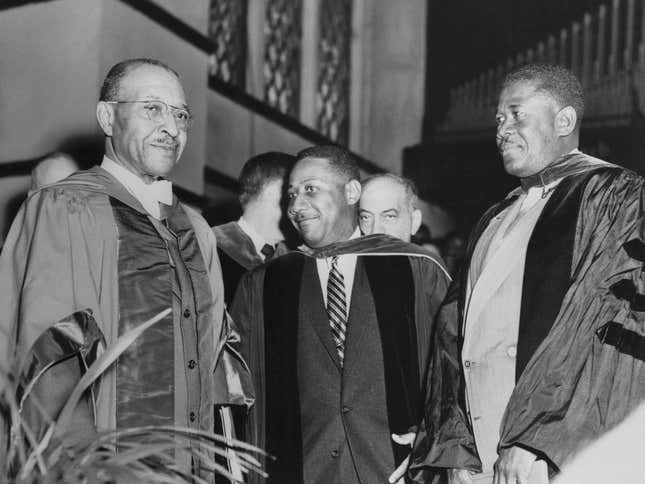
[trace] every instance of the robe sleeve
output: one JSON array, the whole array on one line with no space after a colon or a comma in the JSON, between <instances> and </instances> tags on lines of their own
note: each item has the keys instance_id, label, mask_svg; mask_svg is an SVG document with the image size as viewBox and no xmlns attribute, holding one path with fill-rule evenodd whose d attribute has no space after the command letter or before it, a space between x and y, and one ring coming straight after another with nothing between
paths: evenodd
<instances>
[{"instance_id":1,"label":"robe sleeve","mask_svg":"<svg viewBox=\"0 0 645 484\"><path fill-rule=\"evenodd\" d=\"M472 433L465 409L464 390L465 386L461 368L460 349L461 348L457 307L459 290L456 281L451 286L437 316L432 341L430 364L428 374L424 412L411 457L410 473L416 481L421 482L427 478L423 471L453 468L480 470L481 466L476 450Z\"/></svg>"},{"instance_id":2,"label":"robe sleeve","mask_svg":"<svg viewBox=\"0 0 645 484\"><path fill-rule=\"evenodd\" d=\"M251 372L255 394L255 403L247 422L247 437L252 444L264 446L265 418L265 398L264 389L265 383L264 342L263 285L265 271L263 265L243 275L237 288L231 307L231 312L238 329L240 337L240 351L242 356L248 364Z\"/></svg>"},{"instance_id":3,"label":"robe sleeve","mask_svg":"<svg viewBox=\"0 0 645 484\"><path fill-rule=\"evenodd\" d=\"M96 241L84 239L79 227L86 222L91 232L93 215L81 192L52 188L32 194L22 207L13 223L0 259L0 305L3 309L0 315L0 367L4 370L20 376L18 391L19 401L26 398L33 388L36 394L48 396L44 408L54 418L68 396L59 392L60 388L73 388L83 372L96 358L98 353L105 345L105 338L96 318L97 308L96 297L86 297L77 289L83 287L90 295L94 286L87 253L82 247ZM65 361L72 361L73 356L76 360L71 371L60 371Z\"/></svg>"},{"instance_id":4,"label":"robe sleeve","mask_svg":"<svg viewBox=\"0 0 645 484\"><path fill-rule=\"evenodd\" d=\"M622 421L645 397L645 356L642 350L645 346L645 276L642 271L645 260L645 196L642 179L631 172L613 170L593 177L585 188L577 224L570 286L550 332L534 354L520 377L508 404L501 428L500 448L519 446L527 448L548 461L552 470L557 470L590 442Z\"/></svg>"}]
</instances>

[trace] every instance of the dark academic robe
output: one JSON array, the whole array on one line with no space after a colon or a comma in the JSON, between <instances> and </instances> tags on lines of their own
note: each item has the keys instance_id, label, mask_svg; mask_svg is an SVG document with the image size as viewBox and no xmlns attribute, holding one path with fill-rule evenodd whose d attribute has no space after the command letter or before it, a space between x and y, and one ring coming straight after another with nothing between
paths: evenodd
<instances>
[{"instance_id":1,"label":"dark academic robe","mask_svg":"<svg viewBox=\"0 0 645 484\"><path fill-rule=\"evenodd\" d=\"M527 448L548 462L552 474L583 447L622 420L645 396L645 306L643 264L645 260L643 213L645 201L642 178L627 170L578 153L565 157L550 170L564 177L553 192L534 228L527 248L520 314L516 368L517 383L506 409L500 431L500 449L516 446ZM432 389L412 459L411 469L463 468L479 470L480 464L464 402L464 380L461 360L466 282L470 261L476 244L491 219L515 199L509 197L486 212L471 234L466 262L460 275L453 283L437 320L436 345L430 379Z\"/></svg>"},{"instance_id":2,"label":"dark academic robe","mask_svg":"<svg viewBox=\"0 0 645 484\"><path fill-rule=\"evenodd\" d=\"M121 334L167 308L173 309L168 316L141 335L103 375L94 392L94 423L99 430L143 425L177 424L212 431L214 405L218 403L250 403L250 381L245 365L229 342L237 337L224 313L222 280L212 232L202 216L175 199L172 206L164 207L164 221L154 220L114 177L98 166L30 194L13 224L0 259L0 366L6 369L12 360L22 363L24 382L52 369L71 357L77 358L80 370L92 363L100 351L114 343ZM78 375L62 374L58 378L78 378Z\"/></svg>"},{"instance_id":3,"label":"dark academic robe","mask_svg":"<svg viewBox=\"0 0 645 484\"><path fill-rule=\"evenodd\" d=\"M449 278L441 264L417 247L383 235L374 235L330 246L311 255L296 251L274 260L243 277L233 305L234 318L240 327L242 339L256 386L256 406L253 411L259 424L254 430L254 441L277 458L266 461L271 483L382 483L409 452L409 447L398 446L391 439L391 433L401 434L417 428L426 391L427 366L431 353L430 340L435 315L447 289ZM324 305L315 258L351 253L358 255L347 325L344 366L340 366Z\"/></svg>"},{"instance_id":4,"label":"dark academic robe","mask_svg":"<svg viewBox=\"0 0 645 484\"><path fill-rule=\"evenodd\" d=\"M225 303L230 306L240 280L243 275L250 270L262 264L264 260L257 252L252 240L242 229L236 221L213 227L213 231L216 238L218 255L221 263L225 292ZM286 246L280 242L275 249L274 257L280 256L287 252Z\"/></svg>"}]
</instances>

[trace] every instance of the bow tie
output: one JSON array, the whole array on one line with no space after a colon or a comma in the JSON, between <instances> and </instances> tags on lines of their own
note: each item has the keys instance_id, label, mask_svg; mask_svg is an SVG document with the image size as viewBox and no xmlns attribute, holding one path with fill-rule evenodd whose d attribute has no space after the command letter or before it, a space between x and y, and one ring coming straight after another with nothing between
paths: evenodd
<instances>
[{"instance_id":1,"label":"bow tie","mask_svg":"<svg viewBox=\"0 0 645 484\"><path fill-rule=\"evenodd\" d=\"M167 205L172 205L172 182L165 180L158 180L148 184L144 184L145 189L144 189L148 197L158 202L163 203Z\"/></svg>"},{"instance_id":2,"label":"bow tie","mask_svg":"<svg viewBox=\"0 0 645 484\"><path fill-rule=\"evenodd\" d=\"M159 203L171 206L173 202L172 187L172 183L166 180L159 180L148 184L142 183L138 186L137 193L137 197L148 214L159 220L162 218L161 209Z\"/></svg>"}]
</instances>

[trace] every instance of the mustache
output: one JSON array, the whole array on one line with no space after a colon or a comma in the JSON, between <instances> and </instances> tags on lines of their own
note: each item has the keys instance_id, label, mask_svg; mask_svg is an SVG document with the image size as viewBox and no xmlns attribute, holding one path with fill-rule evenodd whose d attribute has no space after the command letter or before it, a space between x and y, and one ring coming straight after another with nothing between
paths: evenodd
<instances>
[{"instance_id":1,"label":"mustache","mask_svg":"<svg viewBox=\"0 0 645 484\"><path fill-rule=\"evenodd\" d=\"M496 135L496 143L498 147L499 148L503 147L509 140L510 136L510 133L506 133L502 135Z\"/></svg>"},{"instance_id":2,"label":"mustache","mask_svg":"<svg viewBox=\"0 0 645 484\"><path fill-rule=\"evenodd\" d=\"M160 145L162 145L176 150L178 148L179 144L178 142L171 138L165 137L161 138L158 138L154 140L153 139L153 144Z\"/></svg>"}]
</instances>

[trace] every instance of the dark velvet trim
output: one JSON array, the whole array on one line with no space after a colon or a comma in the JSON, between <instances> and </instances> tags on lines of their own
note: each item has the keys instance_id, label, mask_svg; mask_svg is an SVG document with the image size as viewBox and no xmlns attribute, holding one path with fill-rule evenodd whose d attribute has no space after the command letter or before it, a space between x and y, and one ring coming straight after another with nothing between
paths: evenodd
<instances>
[{"instance_id":1,"label":"dark velvet trim","mask_svg":"<svg viewBox=\"0 0 645 484\"><path fill-rule=\"evenodd\" d=\"M521 374L538 347L548 334L560 310L562 302L571 282L571 270L576 231L582 197L586 186L591 177L604 170L610 170L614 168L600 168L580 175L567 177L558 185L545 206L536 224L528 244L524 273L516 365L516 381L520 378Z\"/></svg>"},{"instance_id":2,"label":"dark velvet trim","mask_svg":"<svg viewBox=\"0 0 645 484\"><path fill-rule=\"evenodd\" d=\"M629 355L641 361L645 361L645 337L633 331L625 329L621 324L612 321L605 324L596 331L596 334L602 343L615 347L621 353Z\"/></svg>"},{"instance_id":3,"label":"dark velvet trim","mask_svg":"<svg viewBox=\"0 0 645 484\"><path fill-rule=\"evenodd\" d=\"M638 293L638 289L632 280L623 279L611 285L610 290L615 297L625 300L629 302L631 310L639 312L645 312L645 295Z\"/></svg>"},{"instance_id":4,"label":"dark velvet trim","mask_svg":"<svg viewBox=\"0 0 645 484\"><path fill-rule=\"evenodd\" d=\"M415 317L415 289L409 260L405 257L362 257L372 292L377 317L383 354L384 374L388 420L391 433L402 434L408 432L411 426L416 425L421 417L422 403L418 357L417 332ZM393 442L392 446L396 464L399 465L409 453L409 447L399 445ZM390 281L398 281L393 286Z\"/></svg>"},{"instance_id":5,"label":"dark velvet trim","mask_svg":"<svg viewBox=\"0 0 645 484\"><path fill-rule=\"evenodd\" d=\"M225 251L218 247L217 251L221 266L224 286L225 302L228 308L230 306L234 297L241 278L247 271L244 267L230 257Z\"/></svg>"},{"instance_id":6,"label":"dark velvet trim","mask_svg":"<svg viewBox=\"0 0 645 484\"><path fill-rule=\"evenodd\" d=\"M118 269L119 279L119 335L152 317L159 311L159 300L172 301L172 270L166 245L146 216L110 196L119 239ZM117 401L116 416L118 429L147 425L174 425L174 352L173 315L169 314L152 328L144 332L117 360ZM156 348L153 353L149 348Z\"/></svg>"},{"instance_id":7,"label":"dark velvet trim","mask_svg":"<svg viewBox=\"0 0 645 484\"><path fill-rule=\"evenodd\" d=\"M269 475L269 483L303 482L303 473L302 436L300 422L300 407L297 371L297 347L300 289L305 257L287 255L271 262L266 268L263 299L265 333L266 415L271 415L265 423L266 433L266 450L271 454L279 457L275 460L267 460L266 469ZM286 299L284 294L290 294Z\"/></svg>"}]
</instances>

